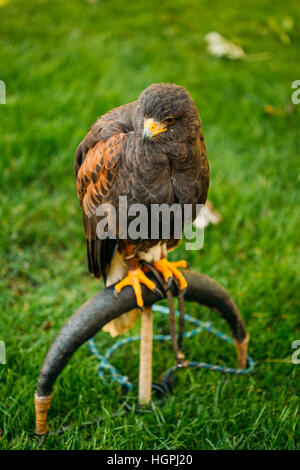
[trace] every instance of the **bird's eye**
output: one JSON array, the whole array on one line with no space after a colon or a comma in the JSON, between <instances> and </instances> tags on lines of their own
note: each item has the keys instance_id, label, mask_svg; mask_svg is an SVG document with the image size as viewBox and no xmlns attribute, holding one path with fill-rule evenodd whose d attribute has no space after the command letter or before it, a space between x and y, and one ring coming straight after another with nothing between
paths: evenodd
<instances>
[{"instance_id":1,"label":"bird's eye","mask_svg":"<svg viewBox=\"0 0 300 470\"><path fill-rule=\"evenodd\" d=\"M169 125L173 124L176 120L175 118L171 117L165 119L165 123Z\"/></svg>"}]
</instances>

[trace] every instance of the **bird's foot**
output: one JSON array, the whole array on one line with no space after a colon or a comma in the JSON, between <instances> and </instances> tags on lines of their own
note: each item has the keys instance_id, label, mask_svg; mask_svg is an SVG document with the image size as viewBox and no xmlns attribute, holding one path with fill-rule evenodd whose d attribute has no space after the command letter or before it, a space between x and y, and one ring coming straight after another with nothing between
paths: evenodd
<instances>
[{"instance_id":1,"label":"bird's foot","mask_svg":"<svg viewBox=\"0 0 300 470\"><path fill-rule=\"evenodd\" d=\"M167 284L168 289L171 285L173 277L178 281L179 285L179 290L184 291L187 286L186 280L183 275L178 268L187 268L188 264L185 260L181 260L176 262L171 262L166 259L168 258L161 258L160 260L153 263L153 265L162 275L164 279Z\"/></svg>"},{"instance_id":2,"label":"bird's foot","mask_svg":"<svg viewBox=\"0 0 300 470\"><path fill-rule=\"evenodd\" d=\"M163 295L156 286L155 283L148 278L140 267L137 267L133 269L129 269L128 274L123 280L116 284L114 288L116 295L120 293L123 288L130 285L133 288L135 295L138 308L139 306L142 310L144 304L142 295L141 284L146 285L151 291L160 293L162 297Z\"/></svg>"}]
</instances>

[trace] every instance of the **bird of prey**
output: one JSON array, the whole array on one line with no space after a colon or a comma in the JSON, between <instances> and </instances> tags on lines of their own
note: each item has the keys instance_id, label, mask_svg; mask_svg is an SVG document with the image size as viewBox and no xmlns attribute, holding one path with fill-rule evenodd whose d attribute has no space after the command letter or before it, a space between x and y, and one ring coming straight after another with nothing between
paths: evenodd
<instances>
[{"instance_id":1,"label":"bird of prey","mask_svg":"<svg viewBox=\"0 0 300 470\"><path fill-rule=\"evenodd\" d=\"M143 260L153 265L161 274L166 282L176 277L180 290L186 289L186 281L179 269L186 267L186 261L168 262L166 253L178 244L171 234L169 239L164 239L159 231L159 239L125 238L118 237L119 220L117 220L117 233L115 238L100 239L97 235L97 225L100 219L96 212L98 205L109 204L115 207L118 218L120 196L126 196L128 208L133 204L143 204L150 210L152 204L182 205L189 204L194 208L199 204L206 204L209 182L209 170L203 134L201 130L201 123L195 103L188 92L183 87L173 84L161 83L151 85L140 94L137 100L114 109L99 117L77 148L75 160L75 174L78 194L83 214L84 229L87 241L87 250L89 271L97 278L103 277L107 287L116 283L114 292L118 293L126 286L133 286L138 307L142 309L143 301L141 290L142 283L152 290L156 289L155 284L146 275ZM113 336L125 331L134 324L138 314L137 309L110 322L105 329Z\"/></svg>"}]
</instances>

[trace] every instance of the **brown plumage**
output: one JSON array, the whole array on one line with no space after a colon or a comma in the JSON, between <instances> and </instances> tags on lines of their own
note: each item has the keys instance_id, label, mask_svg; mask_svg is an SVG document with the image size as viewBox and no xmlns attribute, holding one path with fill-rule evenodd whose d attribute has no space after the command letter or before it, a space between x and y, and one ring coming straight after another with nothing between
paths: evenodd
<instances>
[{"instance_id":1,"label":"brown plumage","mask_svg":"<svg viewBox=\"0 0 300 470\"><path fill-rule=\"evenodd\" d=\"M75 169L78 195L80 199L83 212L84 224L88 247L89 270L97 277L106 275L117 241L113 240L99 240L96 235L97 218L94 213L98 205L111 202L117 210L119 195L127 195L129 207L131 203L144 203L147 207L154 203L171 205L175 202L196 204L205 203L207 196L209 176L204 139L201 129L201 124L195 104L190 96L184 88L170 84L154 84L142 92L137 101L114 109L98 119L92 126L89 132L80 144L76 152ZM156 122L166 122L167 129L143 143L144 120L152 117ZM148 244L141 240L133 240L137 250L157 244L157 240L149 240Z\"/></svg>"},{"instance_id":2,"label":"brown plumage","mask_svg":"<svg viewBox=\"0 0 300 470\"><path fill-rule=\"evenodd\" d=\"M139 265L139 260L144 259L152 263L163 275L167 282L172 276L177 278L180 288L184 289L186 282L177 267L184 267L184 262L170 264L166 259L166 252L177 245L172 229L168 240L163 240L160 231L160 239L137 239L118 240L118 221L116 239L109 238L102 240L97 237L96 229L100 218L96 213L97 206L110 203L118 213L120 196L126 196L128 208L133 204L144 204L148 210L150 227L150 209L152 204L191 204L193 208L193 217L196 217L196 204L205 204L209 183L209 171L203 134L197 109L191 97L184 88L171 84L154 84L142 92L137 101L115 108L97 120L76 150L75 169L78 196L81 204L86 238L89 270L97 278L104 277L105 284L109 285L124 279L115 286L117 292L127 285L131 285L135 291L138 307L143 305L140 284L145 284L149 289L154 289L155 285L147 279ZM106 328L113 336L124 331L134 323L137 317L137 312L132 311L111 322Z\"/></svg>"}]
</instances>

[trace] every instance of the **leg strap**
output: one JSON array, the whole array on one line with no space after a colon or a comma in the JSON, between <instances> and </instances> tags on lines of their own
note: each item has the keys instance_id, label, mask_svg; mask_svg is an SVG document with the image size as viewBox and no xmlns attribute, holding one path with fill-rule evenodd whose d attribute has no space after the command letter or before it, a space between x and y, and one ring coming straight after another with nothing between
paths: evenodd
<instances>
[{"instance_id":1,"label":"leg strap","mask_svg":"<svg viewBox=\"0 0 300 470\"><path fill-rule=\"evenodd\" d=\"M185 323L185 318L184 320L185 313L184 292L180 292L178 283L176 279L172 279L175 282L179 292L178 299L178 307L180 315L179 318L179 329L178 340L176 337L176 319L175 314L174 299L171 291L168 287L160 273L157 271L153 265L145 261L144 264L153 274L159 283L161 285L168 302L169 312L169 318L170 332L172 340L172 344L175 357L178 365L179 364L184 367L183 338Z\"/></svg>"}]
</instances>

